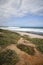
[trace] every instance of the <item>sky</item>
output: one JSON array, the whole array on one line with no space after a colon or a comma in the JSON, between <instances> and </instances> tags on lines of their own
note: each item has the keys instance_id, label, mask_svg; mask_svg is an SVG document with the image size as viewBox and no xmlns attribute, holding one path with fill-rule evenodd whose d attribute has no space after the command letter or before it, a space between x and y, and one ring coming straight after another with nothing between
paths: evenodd
<instances>
[{"instance_id":1,"label":"sky","mask_svg":"<svg viewBox=\"0 0 43 65\"><path fill-rule=\"evenodd\" d=\"M0 26L20 26L25 27L23 26L28 27L26 26L31 27L43 27L43 0L0 0Z\"/></svg>"}]
</instances>

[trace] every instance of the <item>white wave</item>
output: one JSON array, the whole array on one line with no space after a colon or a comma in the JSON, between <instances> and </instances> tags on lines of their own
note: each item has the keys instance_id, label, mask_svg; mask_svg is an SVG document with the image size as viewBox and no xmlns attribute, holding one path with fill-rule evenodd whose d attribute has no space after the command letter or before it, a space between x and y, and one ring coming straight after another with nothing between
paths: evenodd
<instances>
[{"instance_id":1,"label":"white wave","mask_svg":"<svg viewBox=\"0 0 43 65\"><path fill-rule=\"evenodd\" d=\"M43 29L39 29L33 28L26 28L14 27L1 27L1 29L9 30L16 31L22 31L33 32L37 32L35 33L39 32L37 33L43 33Z\"/></svg>"}]
</instances>

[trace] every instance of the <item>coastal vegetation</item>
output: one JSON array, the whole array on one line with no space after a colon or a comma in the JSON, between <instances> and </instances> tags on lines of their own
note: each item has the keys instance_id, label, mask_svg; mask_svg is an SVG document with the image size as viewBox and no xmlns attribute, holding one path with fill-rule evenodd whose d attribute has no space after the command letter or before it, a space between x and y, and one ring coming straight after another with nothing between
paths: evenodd
<instances>
[{"instance_id":1,"label":"coastal vegetation","mask_svg":"<svg viewBox=\"0 0 43 65\"><path fill-rule=\"evenodd\" d=\"M40 39L40 38L30 38L30 36L27 36L27 35L22 36L19 33L16 32L10 31L9 30L2 30L2 29L0 29L0 65L23 65L22 63L23 62L23 63L26 63L26 64L23 64L26 65L27 64L27 65L43 65L43 56L41 54L43 54L43 39ZM37 55L35 55L35 52L37 54L37 52L36 51L38 51L38 52L40 56ZM31 64L31 61L33 64ZM22 40L20 40L22 38ZM40 62L38 63L38 61ZM37 50L35 51L35 50ZM25 53L23 54L23 53ZM42 53L40 54L40 53ZM31 59L33 59L31 60ZM35 62L35 61L37 61ZM19 64L19 63L21 63ZM23 41L23 42L22 41ZM30 45L30 46L29 45ZM33 46L32 46L33 45ZM34 45L35 45L35 46ZM14 47L15 47L15 48ZM30 57L29 56L30 56ZM41 58L41 59L40 58ZM40 59L40 60L39 60ZM36 62L37 62L37 63ZM18 63L18 64L17 63ZM29 63L30 63L30 64ZM35 63L35 64L34 64Z\"/></svg>"},{"instance_id":2,"label":"coastal vegetation","mask_svg":"<svg viewBox=\"0 0 43 65\"><path fill-rule=\"evenodd\" d=\"M30 38L29 36L25 35L22 37L27 40L28 41L29 41L34 44L36 45L36 49L42 53L43 53L43 39L37 38Z\"/></svg>"},{"instance_id":3,"label":"coastal vegetation","mask_svg":"<svg viewBox=\"0 0 43 65\"><path fill-rule=\"evenodd\" d=\"M16 52L12 50L8 49L0 53L0 65L15 65L19 60L19 58Z\"/></svg>"},{"instance_id":4,"label":"coastal vegetation","mask_svg":"<svg viewBox=\"0 0 43 65\"><path fill-rule=\"evenodd\" d=\"M9 31L8 30L4 30L0 29L0 46L4 47L10 44L17 44L18 40L20 39L20 35L18 33Z\"/></svg>"},{"instance_id":5,"label":"coastal vegetation","mask_svg":"<svg viewBox=\"0 0 43 65\"><path fill-rule=\"evenodd\" d=\"M28 41L29 41L34 44L36 45L37 50L38 50L43 53L43 39L35 38L30 38L30 37L26 35L22 36L19 34L15 32L7 31L9 30L4 30L0 29L0 46L2 47L6 47L8 45L13 44L17 44L19 39L22 37L23 38ZM19 46L20 46L20 45L19 44ZM22 44L22 46L23 46L23 45Z\"/></svg>"},{"instance_id":6,"label":"coastal vegetation","mask_svg":"<svg viewBox=\"0 0 43 65\"><path fill-rule=\"evenodd\" d=\"M34 55L35 53L34 48L32 47L21 44L18 44L17 47L23 51L30 55Z\"/></svg>"}]
</instances>

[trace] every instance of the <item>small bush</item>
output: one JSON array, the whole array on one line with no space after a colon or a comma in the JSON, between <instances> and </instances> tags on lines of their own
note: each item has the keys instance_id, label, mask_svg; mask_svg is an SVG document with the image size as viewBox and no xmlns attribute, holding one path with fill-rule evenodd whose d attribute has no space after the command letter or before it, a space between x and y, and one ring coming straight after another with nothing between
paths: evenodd
<instances>
[{"instance_id":1,"label":"small bush","mask_svg":"<svg viewBox=\"0 0 43 65\"><path fill-rule=\"evenodd\" d=\"M32 38L31 41L33 43L37 45L43 45L43 39L36 38Z\"/></svg>"},{"instance_id":2,"label":"small bush","mask_svg":"<svg viewBox=\"0 0 43 65\"><path fill-rule=\"evenodd\" d=\"M19 60L19 58L15 51L13 51L9 49L0 53L0 65L15 65Z\"/></svg>"},{"instance_id":3,"label":"small bush","mask_svg":"<svg viewBox=\"0 0 43 65\"><path fill-rule=\"evenodd\" d=\"M31 55L34 55L35 53L34 48L32 47L21 44L18 44L17 47L23 51Z\"/></svg>"},{"instance_id":4,"label":"small bush","mask_svg":"<svg viewBox=\"0 0 43 65\"><path fill-rule=\"evenodd\" d=\"M17 33L16 32L12 32L7 30L0 30L1 31L0 38L0 46L3 46L1 47L6 46L9 44L17 44L19 39L20 39L21 36Z\"/></svg>"},{"instance_id":5,"label":"small bush","mask_svg":"<svg viewBox=\"0 0 43 65\"><path fill-rule=\"evenodd\" d=\"M38 46L36 47L38 51L41 51L39 52L43 53L43 46L41 45L42 46Z\"/></svg>"},{"instance_id":6,"label":"small bush","mask_svg":"<svg viewBox=\"0 0 43 65\"><path fill-rule=\"evenodd\" d=\"M23 38L31 42L36 45L43 45L43 39L35 38L30 38L29 36L25 35L21 37L23 37Z\"/></svg>"},{"instance_id":7,"label":"small bush","mask_svg":"<svg viewBox=\"0 0 43 65\"><path fill-rule=\"evenodd\" d=\"M37 50L39 50L42 54L43 52L43 39L35 38L31 38L26 35L24 35L23 38L27 40L36 45Z\"/></svg>"}]
</instances>

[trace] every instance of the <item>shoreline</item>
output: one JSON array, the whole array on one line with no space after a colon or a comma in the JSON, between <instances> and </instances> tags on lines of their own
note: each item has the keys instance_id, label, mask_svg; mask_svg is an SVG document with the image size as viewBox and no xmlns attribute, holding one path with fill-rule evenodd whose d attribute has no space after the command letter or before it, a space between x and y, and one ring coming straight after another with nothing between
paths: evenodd
<instances>
[{"instance_id":1,"label":"shoreline","mask_svg":"<svg viewBox=\"0 0 43 65\"><path fill-rule=\"evenodd\" d=\"M41 35L39 35L34 33L22 32L21 31L19 32L18 30L17 34L18 32L21 36L26 35L27 35L31 38L38 38L43 39L43 36Z\"/></svg>"},{"instance_id":2,"label":"shoreline","mask_svg":"<svg viewBox=\"0 0 43 65\"><path fill-rule=\"evenodd\" d=\"M32 32L20 31L16 30L16 31L13 30L3 29L1 30L6 30L18 33L22 36L25 35L27 35L31 38L38 38L43 39L43 35L41 34L39 34ZM0 33L1 33L1 32L0 31Z\"/></svg>"}]
</instances>

